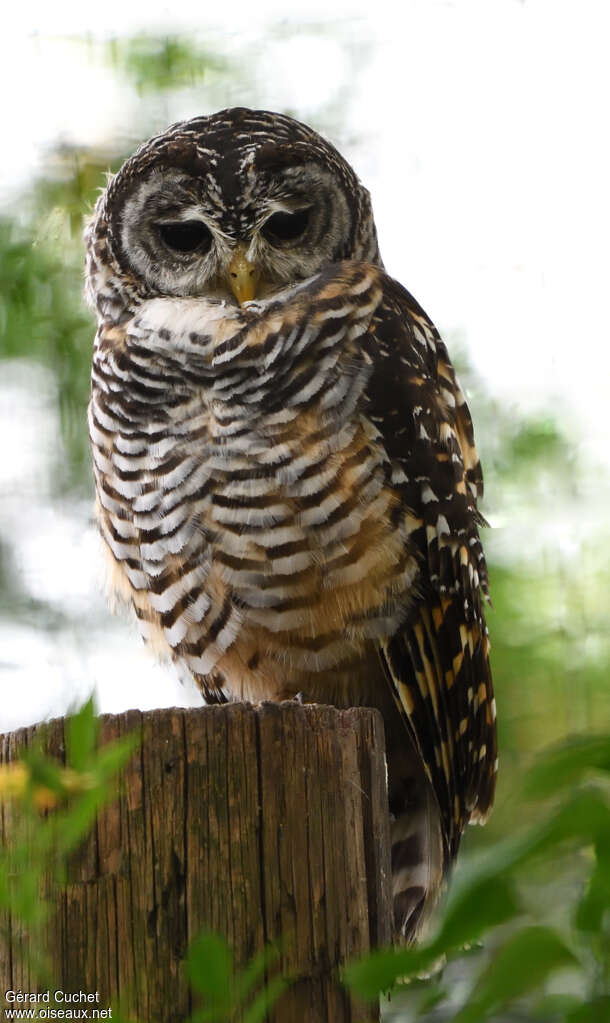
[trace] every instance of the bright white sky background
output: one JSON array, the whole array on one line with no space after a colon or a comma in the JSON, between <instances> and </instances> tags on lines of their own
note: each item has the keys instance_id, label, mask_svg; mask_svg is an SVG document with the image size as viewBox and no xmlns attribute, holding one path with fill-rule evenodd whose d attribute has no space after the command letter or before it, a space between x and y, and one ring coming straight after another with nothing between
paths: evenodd
<instances>
[{"instance_id":1,"label":"bright white sky background","mask_svg":"<svg viewBox=\"0 0 610 1023\"><path fill-rule=\"evenodd\" d=\"M282 3L271 0L235 0L222 4L181 0L174 10L153 0L107 0L99 5L80 2L18 3L4 19L0 87L3 103L0 208L15 199L58 139L95 144L120 135L129 105L131 126L137 95L127 95L101 64L88 65L86 51L68 38L88 33L101 38L143 31L199 31L208 25L228 53L255 46L265 73L257 81L257 103L272 109L298 109L303 119L330 96L343 96L345 123L343 151L371 191L386 267L410 289L439 326L464 347L489 391L520 411L540 408L572 423L581 455L601 464L600 480L609 467L608 396L610 389L609 271L610 189L610 6L603 0L432 0ZM60 646L52 635L37 638L0 629L7 693L0 703L0 730L64 711L96 681L103 711L198 700L173 684L164 670L151 665L131 633L103 621L95 648L75 633ZM23 535L22 571L35 595L56 582L43 536L51 528L64 555L65 604L95 600L95 540L91 530L83 536L83 514L48 507ZM313 23L342 24L342 32L321 37L306 27ZM205 111L172 106L172 120ZM352 88L344 89L354 59L361 61ZM2 436L13 426L0 408ZM283 20L287 27L282 36L271 29ZM246 94L232 98L246 106L252 101ZM352 40L349 59L340 40ZM10 386L20 387L18 368Z\"/></svg>"}]
</instances>

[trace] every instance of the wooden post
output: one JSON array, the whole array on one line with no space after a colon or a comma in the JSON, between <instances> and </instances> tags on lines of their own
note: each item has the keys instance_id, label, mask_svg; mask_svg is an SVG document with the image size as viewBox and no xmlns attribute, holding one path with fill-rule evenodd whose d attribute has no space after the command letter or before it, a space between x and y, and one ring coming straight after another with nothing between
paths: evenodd
<instances>
[{"instance_id":1,"label":"wooden post","mask_svg":"<svg viewBox=\"0 0 610 1023\"><path fill-rule=\"evenodd\" d=\"M225 935L232 947L237 967L241 967L270 940L280 943L280 972L295 979L268 1017L270 1023L367 1023L379 1019L377 1007L358 1004L338 982L339 966L390 939L390 865L383 725L378 711L288 704L242 704L103 716L103 742L135 730L143 741L123 774L120 798L103 811L71 867L67 884L54 892L54 911L47 926L46 942L53 964L55 986L66 991L99 992L99 1006L116 1004L142 1023L184 1021L194 1006L182 965L187 946L203 928ZM10 918L0 932L0 996L8 989L39 990L21 955L26 937ZM36 729L23 729L0 740L0 761L11 761L28 745ZM63 759L63 720L46 725L46 751ZM4 842L11 845L9 814L4 814Z\"/></svg>"}]
</instances>

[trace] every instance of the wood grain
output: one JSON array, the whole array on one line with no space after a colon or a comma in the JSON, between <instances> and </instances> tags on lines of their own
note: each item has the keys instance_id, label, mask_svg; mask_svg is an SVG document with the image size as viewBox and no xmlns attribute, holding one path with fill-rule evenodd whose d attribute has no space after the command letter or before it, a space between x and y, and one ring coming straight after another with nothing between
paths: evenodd
<instances>
[{"instance_id":1,"label":"wood grain","mask_svg":"<svg viewBox=\"0 0 610 1023\"><path fill-rule=\"evenodd\" d=\"M377 1006L359 1005L339 983L340 966L375 946L389 942L391 910L388 819L383 726L379 712L367 709L340 711L328 706L265 703L256 707L244 704L106 715L100 719L103 743L134 731L141 737L140 747L122 773L119 797L99 814L93 831L70 862L66 883L59 886L44 878L42 890L52 909L41 933L53 986L69 991L100 991L100 1005L116 1005L141 1022L175 1023L185 1020L195 1006L182 964L189 944L203 929L212 929L229 939L239 969L271 940L280 947L278 969L293 982L268 1017L270 1023L365 1023L379 1019ZM0 921L0 989L44 990L40 961L33 960L37 942L6 913ZM0 737L0 763L12 762L39 731L46 752L65 760L63 719ZM18 806L0 806L2 842L10 849Z\"/></svg>"}]
</instances>

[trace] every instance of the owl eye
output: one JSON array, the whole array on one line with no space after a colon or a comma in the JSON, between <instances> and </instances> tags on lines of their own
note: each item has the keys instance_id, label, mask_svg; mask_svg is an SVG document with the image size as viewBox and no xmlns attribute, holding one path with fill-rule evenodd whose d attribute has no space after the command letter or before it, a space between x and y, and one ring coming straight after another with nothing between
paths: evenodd
<instances>
[{"instance_id":1,"label":"owl eye","mask_svg":"<svg viewBox=\"0 0 610 1023\"><path fill-rule=\"evenodd\" d=\"M205 224L197 220L191 220L172 223L163 223L157 225L160 236L165 245L174 251L184 254L192 253L196 251L204 253L210 250L212 239L212 234Z\"/></svg>"},{"instance_id":2,"label":"owl eye","mask_svg":"<svg viewBox=\"0 0 610 1023\"><path fill-rule=\"evenodd\" d=\"M295 241L303 235L309 223L310 215L310 209L306 208L290 212L277 212L267 219L261 233L271 242L278 241L282 242Z\"/></svg>"}]
</instances>

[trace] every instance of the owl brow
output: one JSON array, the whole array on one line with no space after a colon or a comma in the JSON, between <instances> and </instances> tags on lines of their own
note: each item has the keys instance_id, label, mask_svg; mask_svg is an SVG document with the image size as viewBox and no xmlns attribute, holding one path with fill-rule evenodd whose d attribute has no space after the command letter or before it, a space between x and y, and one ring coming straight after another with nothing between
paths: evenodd
<instances>
[{"instance_id":1,"label":"owl brow","mask_svg":"<svg viewBox=\"0 0 610 1023\"><path fill-rule=\"evenodd\" d=\"M169 220L175 221L179 221L187 219L194 219L190 210L185 211L183 207L176 205L170 206L168 205L154 211L153 212L154 219L161 218L163 223Z\"/></svg>"},{"instance_id":2,"label":"owl brow","mask_svg":"<svg viewBox=\"0 0 610 1023\"><path fill-rule=\"evenodd\" d=\"M254 158L254 165L257 170L279 170L297 165L303 162L303 151L295 144L268 142L260 147L256 152Z\"/></svg>"},{"instance_id":3,"label":"owl brow","mask_svg":"<svg viewBox=\"0 0 610 1023\"><path fill-rule=\"evenodd\" d=\"M166 196L161 193L152 197L149 202L149 208L153 214L164 215L179 215L184 209L184 203L177 200L174 193L170 196Z\"/></svg>"}]
</instances>

